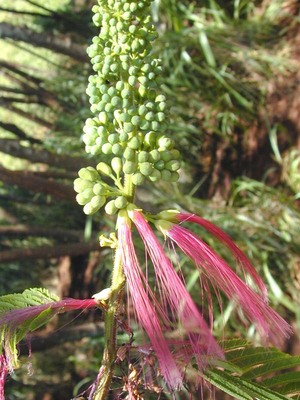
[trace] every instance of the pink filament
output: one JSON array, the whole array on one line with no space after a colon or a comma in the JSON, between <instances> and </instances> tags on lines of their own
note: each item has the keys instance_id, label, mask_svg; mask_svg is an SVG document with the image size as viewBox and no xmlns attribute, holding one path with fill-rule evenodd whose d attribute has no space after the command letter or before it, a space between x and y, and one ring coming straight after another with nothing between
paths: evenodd
<instances>
[{"instance_id":1,"label":"pink filament","mask_svg":"<svg viewBox=\"0 0 300 400\"><path fill-rule=\"evenodd\" d=\"M177 215L178 222L192 222L197 224L201 226L205 229L215 237L228 248L240 264L246 273L250 275L260 291L265 301L267 301L267 290L265 285L248 258L246 256L232 240L227 234L218 227L209 221L194 214L186 213L181 213Z\"/></svg>"},{"instance_id":2,"label":"pink filament","mask_svg":"<svg viewBox=\"0 0 300 400\"><path fill-rule=\"evenodd\" d=\"M136 317L141 326L147 334L150 340L159 362L161 372L168 386L172 390L178 390L182 385L182 377L180 372L171 353L167 342L163 334L160 319L159 310L151 300L155 298L146 281L146 279L139 265L132 240L130 227L125 222L118 227L119 253L121 257L125 275L127 279L128 288L132 299Z\"/></svg>"},{"instance_id":3,"label":"pink filament","mask_svg":"<svg viewBox=\"0 0 300 400\"><path fill-rule=\"evenodd\" d=\"M266 304L260 296L249 288L232 270L224 260L220 257L203 241L197 236L182 226L177 225L173 225L172 229L166 233L179 247L188 256L193 260L198 268L231 299L235 300L241 307L250 320L255 323L259 331L275 343L280 343L283 339L291 333L291 329L287 322L282 318L270 307Z\"/></svg>"},{"instance_id":4,"label":"pink filament","mask_svg":"<svg viewBox=\"0 0 300 400\"><path fill-rule=\"evenodd\" d=\"M165 253L161 245L154 234L148 223L139 212L134 212L133 220L140 234L152 261L154 267L157 280L161 288L161 294L164 298L163 301L170 310L174 319L176 319L182 327L184 332L188 337L193 352L192 356L196 358L199 370L203 370L206 366L209 359L203 355L214 357L223 358L222 351L216 342L210 330L180 278L176 272L171 262Z\"/></svg>"}]
</instances>

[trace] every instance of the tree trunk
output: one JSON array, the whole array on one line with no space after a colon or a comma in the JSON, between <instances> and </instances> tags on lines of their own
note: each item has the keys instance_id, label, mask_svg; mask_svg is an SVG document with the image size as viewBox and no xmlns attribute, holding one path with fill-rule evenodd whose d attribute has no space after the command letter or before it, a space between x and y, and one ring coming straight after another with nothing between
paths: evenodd
<instances>
[{"instance_id":1,"label":"tree trunk","mask_svg":"<svg viewBox=\"0 0 300 400\"><path fill-rule=\"evenodd\" d=\"M2 60L0 62L0 67L1 67L10 71L24 78L27 82L29 81L33 83L37 86L41 85L43 82L42 80L27 73L28 72L23 71L18 67L15 65ZM1 23L0 26L1 28ZM1 36L1 32L0 34Z\"/></svg>"},{"instance_id":2,"label":"tree trunk","mask_svg":"<svg viewBox=\"0 0 300 400\"><path fill-rule=\"evenodd\" d=\"M0 103L0 107L7 109L27 119L36 123L49 129L53 129L54 128L54 124L39 117L32 113L28 112L27 112L12 104L8 104L4 105L3 103L1 106L1 100Z\"/></svg>"},{"instance_id":3,"label":"tree trunk","mask_svg":"<svg viewBox=\"0 0 300 400\"><path fill-rule=\"evenodd\" d=\"M50 246L41 246L34 248L25 248L19 249L7 250L0 252L0 263L6 263L16 261L20 261L36 259L40 259L57 258L68 255L71 256L75 256L89 253L90 251L94 251L100 249L98 241L91 241L87 242L80 242L76 243L62 244Z\"/></svg>"},{"instance_id":4,"label":"tree trunk","mask_svg":"<svg viewBox=\"0 0 300 400\"><path fill-rule=\"evenodd\" d=\"M2 167L0 167L0 180L10 185L16 185L26 190L50 195L57 198L57 199L71 201L69 202L75 203L75 193L72 187L54 181L41 178L36 176L34 173L26 171L12 171Z\"/></svg>"},{"instance_id":5,"label":"tree trunk","mask_svg":"<svg viewBox=\"0 0 300 400\"><path fill-rule=\"evenodd\" d=\"M32 236L43 237L49 237L53 238L58 239L65 242L71 240L76 240L80 239L82 235L81 231L52 228L45 228L38 226L30 226L21 224L23 225L16 225L0 226L0 236L7 238L8 237L12 237L16 238Z\"/></svg>"},{"instance_id":6,"label":"tree trunk","mask_svg":"<svg viewBox=\"0 0 300 400\"><path fill-rule=\"evenodd\" d=\"M17 26L4 22L0 23L0 38L3 39L7 38L18 41L22 41L30 44L37 47L43 47L65 55L67 55L78 61L87 62L88 58L84 47L80 45L72 43L70 39L66 38L67 39L58 38L48 34L36 32L31 30L25 26Z\"/></svg>"},{"instance_id":7,"label":"tree trunk","mask_svg":"<svg viewBox=\"0 0 300 400\"><path fill-rule=\"evenodd\" d=\"M0 139L0 147L1 151L5 153L19 158L26 159L34 163L41 163L46 164L52 167L60 168L65 169L69 171L78 171L79 168L85 167L91 164L91 162L83 158L77 157L72 157L65 155L60 155L49 152L49 151L32 147L25 147L20 144L19 140L11 139Z\"/></svg>"},{"instance_id":8,"label":"tree trunk","mask_svg":"<svg viewBox=\"0 0 300 400\"><path fill-rule=\"evenodd\" d=\"M39 139L33 138L29 136L22 130L17 126L15 124L5 123L0 121L0 126L1 128L10 132L17 136L19 139L28 141L29 143L34 144L42 144L42 141Z\"/></svg>"}]
</instances>

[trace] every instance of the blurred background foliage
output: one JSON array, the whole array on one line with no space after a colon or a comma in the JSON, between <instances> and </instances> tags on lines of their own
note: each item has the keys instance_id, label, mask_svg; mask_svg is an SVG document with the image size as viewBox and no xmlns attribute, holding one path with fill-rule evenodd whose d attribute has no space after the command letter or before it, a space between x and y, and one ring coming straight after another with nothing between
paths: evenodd
<instances>
[{"instance_id":1,"label":"blurred background foliage","mask_svg":"<svg viewBox=\"0 0 300 400\"><path fill-rule=\"evenodd\" d=\"M182 152L184 161L179 186L159 184L154 187L144 186L137 194L137 202L149 210L156 211L166 207L184 209L202 215L226 231L247 254L268 284L272 305L295 326L295 335L284 348L293 354L299 353L300 255L300 174L299 3L295 0L154 0L151 13L160 36L153 50L162 61L164 78L162 90L166 93L171 107L169 132ZM105 216L85 217L76 202L71 183L80 167L97 163L85 154L81 137L84 121L90 114L85 90L91 69L86 54L86 48L96 32L91 23L91 8L95 1L83 0L2 0L0 8L0 153L0 270L1 294L24 290L30 286L46 286L60 296L87 297L107 286L111 265L111 252L99 250L98 239L99 232L110 231L115 221ZM78 334L59 335L58 326L70 323L62 319L33 339L32 346L37 348L37 356L32 361L35 374L29 377L21 371L14 377L8 399L63 399L77 395L84 386L92 381L91 370L96 373L100 355L92 350L95 346L101 349L101 325L93 324L100 316L83 313L75 322ZM216 334L253 336L253 330L245 328L240 317L232 318L234 307L224 302L223 311L215 316ZM200 300L197 272L191 273L187 260L181 259L188 285L195 298ZM46 357L41 349L52 346L66 356L67 362L59 368L49 349ZM198 232L225 257L230 256L202 230ZM74 343L78 343L84 351L74 350Z\"/></svg>"}]
</instances>

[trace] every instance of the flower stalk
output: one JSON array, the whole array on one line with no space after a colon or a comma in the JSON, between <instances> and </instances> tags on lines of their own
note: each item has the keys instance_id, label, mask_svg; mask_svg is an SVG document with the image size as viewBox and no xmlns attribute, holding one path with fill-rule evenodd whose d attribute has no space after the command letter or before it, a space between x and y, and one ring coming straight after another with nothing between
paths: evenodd
<instances>
[{"instance_id":1,"label":"flower stalk","mask_svg":"<svg viewBox=\"0 0 300 400\"><path fill-rule=\"evenodd\" d=\"M113 269L111 287L111 294L109 299L108 299L104 322L105 322L105 330L104 347L101 374L94 390L93 399L96 400L105 400L111 385L115 364L117 345L116 341L117 329L117 320L116 316L119 314L119 310L123 301L123 290L125 282L125 277L123 272L122 263L119 253L116 250L115 257L114 267Z\"/></svg>"}]
</instances>

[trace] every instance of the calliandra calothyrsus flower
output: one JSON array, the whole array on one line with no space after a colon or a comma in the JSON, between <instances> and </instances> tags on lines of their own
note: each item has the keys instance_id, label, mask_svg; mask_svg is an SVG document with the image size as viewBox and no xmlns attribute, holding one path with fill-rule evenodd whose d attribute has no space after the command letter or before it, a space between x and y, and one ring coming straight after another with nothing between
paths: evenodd
<instances>
[{"instance_id":1,"label":"calliandra calothyrsus flower","mask_svg":"<svg viewBox=\"0 0 300 400\"><path fill-rule=\"evenodd\" d=\"M211 360L217 358L223 358L223 353L214 338L207 324L198 310L179 275L175 271L171 262L165 254L163 249L150 227L140 213L134 213L133 221L137 226L152 261L156 278L156 283L159 288L159 298L154 293L147 281L146 277L139 264L132 239L131 226L130 220L126 217L119 219L118 228L119 254L121 258L136 318L139 323L148 336L159 363L160 371L171 391L182 387L184 378L184 371L190 361L195 360L200 371L204 369ZM168 337L175 330L180 337L173 340Z\"/></svg>"},{"instance_id":2,"label":"calliandra calothyrsus flower","mask_svg":"<svg viewBox=\"0 0 300 400\"><path fill-rule=\"evenodd\" d=\"M244 254L234 243L226 233L210 222L193 214L173 212L168 220L157 220L156 225L163 233L168 238L180 248L193 262L199 271L205 275L214 287L221 289L226 295L230 299L234 300L241 308L243 312L256 327L261 336L262 340L267 343L269 341L278 345L282 342L284 338L289 336L291 332L291 328L288 323L273 310L267 303L267 290L261 279L248 259ZM213 249L198 236L182 225L186 222L190 222L195 223L203 227L225 245L227 246L242 268L243 272L251 277L257 288L257 292L251 289ZM137 220L137 212L135 212L134 222ZM168 216L165 212L161 216Z\"/></svg>"}]
</instances>

